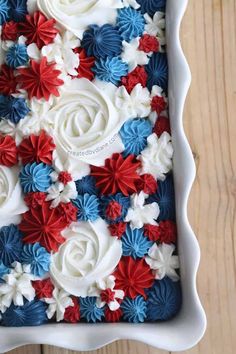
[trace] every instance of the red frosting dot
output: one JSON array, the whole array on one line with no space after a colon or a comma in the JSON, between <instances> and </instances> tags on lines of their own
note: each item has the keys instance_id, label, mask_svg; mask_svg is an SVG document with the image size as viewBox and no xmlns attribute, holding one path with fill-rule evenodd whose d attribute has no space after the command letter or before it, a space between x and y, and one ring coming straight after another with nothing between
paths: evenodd
<instances>
[{"instance_id":1,"label":"red frosting dot","mask_svg":"<svg viewBox=\"0 0 236 354\"><path fill-rule=\"evenodd\" d=\"M7 135L8 136L0 136L0 164L5 166L10 167L14 166L17 162L18 161L17 156L17 149L15 141L12 137Z\"/></svg>"},{"instance_id":2,"label":"red frosting dot","mask_svg":"<svg viewBox=\"0 0 236 354\"><path fill-rule=\"evenodd\" d=\"M176 225L173 221L169 220L165 220L167 221L161 221L159 224L159 230L160 234L159 241L162 243L168 243L166 244L172 243L176 243L177 237L177 229Z\"/></svg>"},{"instance_id":3,"label":"red frosting dot","mask_svg":"<svg viewBox=\"0 0 236 354\"><path fill-rule=\"evenodd\" d=\"M158 225L154 225L146 224L144 227L144 235L148 237L150 240L155 242L159 240L160 238L160 229Z\"/></svg>"},{"instance_id":4,"label":"red frosting dot","mask_svg":"<svg viewBox=\"0 0 236 354\"><path fill-rule=\"evenodd\" d=\"M113 291L109 288L108 288L104 290L103 290L100 295L102 301L106 303L110 303L110 302L115 300L115 292Z\"/></svg>"},{"instance_id":5,"label":"red frosting dot","mask_svg":"<svg viewBox=\"0 0 236 354\"><path fill-rule=\"evenodd\" d=\"M111 236L118 237L120 240L122 236L125 233L127 224L124 222L120 222L118 223L112 224L108 227L111 234Z\"/></svg>"},{"instance_id":6,"label":"red frosting dot","mask_svg":"<svg viewBox=\"0 0 236 354\"><path fill-rule=\"evenodd\" d=\"M122 206L116 201L111 201L108 205L106 209L106 216L111 219L114 220L119 217L121 216L122 210Z\"/></svg>"},{"instance_id":7,"label":"red frosting dot","mask_svg":"<svg viewBox=\"0 0 236 354\"><path fill-rule=\"evenodd\" d=\"M18 37L18 33L19 29L18 28L18 23L17 23L13 21L9 21L9 22L4 23L2 27L2 32L1 36L2 40L7 40L16 41Z\"/></svg>"},{"instance_id":8,"label":"red frosting dot","mask_svg":"<svg viewBox=\"0 0 236 354\"><path fill-rule=\"evenodd\" d=\"M72 297L72 298L74 305L75 306L70 306L66 308L64 316L64 320L69 323L76 323L80 321L80 308L78 300L76 297Z\"/></svg>"},{"instance_id":9,"label":"red frosting dot","mask_svg":"<svg viewBox=\"0 0 236 354\"><path fill-rule=\"evenodd\" d=\"M160 47L159 42L157 38L148 34L144 34L140 39L139 49L147 53L152 52L158 52Z\"/></svg>"},{"instance_id":10,"label":"red frosting dot","mask_svg":"<svg viewBox=\"0 0 236 354\"><path fill-rule=\"evenodd\" d=\"M167 105L165 98L162 96L154 96L151 103L151 108L153 112L154 110L157 114L158 115L166 109Z\"/></svg>"},{"instance_id":11,"label":"red frosting dot","mask_svg":"<svg viewBox=\"0 0 236 354\"><path fill-rule=\"evenodd\" d=\"M166 117L160 116L156 121L154 128L154 131L159 138L165 130L167 132L170 134L171 134L170 123L168 118Z\"/></svg>"},{"instance_id":12,"label":"red frosting dot","mask_svg":"<svg viewBox=\"0 0 236 354\"><path fill-rule=\"evenodd\" d=\"M137 66L135 69L126 76L124 77L122 77L121 82L126 88L126 90L130 93L137 84L141 84L144 87L146 87L147 82L147 78L148 76L146 72L144 67L140 66Z\"/></svg>"},{"instance_id":13,"label":"red frosting dot","mask_svg":"<svg viewBox=\"0 0 236 354\"><path fill-rule=\"evenodd\" d=\"M72 222L77 220L77 208L71 203L60 203L58 207L58 210L63 219L68 225Z\"/></svg>"},{"instance_id":14,"label":"red frosting dot","mask_svg":"<svg viewBox=\"0 0 236 354\"><path fill-rule=\"evenodd\" d=\"M145 174L140 176L140 180L138 181L137 182L137 187L138 191L144 191L144 193L149 194L153 194L157 191L158 185L157 181L155 179L152 175L148 174Z\"/></svg>"},{"instance_id":15,"label":"red frosting dot","mask_svg":"<svg viewBox=\"0 0 236 354\"><path fill-rule=\"evenodd\" d=\"M62 171L59 173L58 180L65 185L73 180L71 174L69 172L65 171Z\"/></svg>"},{"instance_id":16,"label":"red frosting dot","mask_svg":"<svg viewBox=\"0 0 236 354\"><path fill-rule=\"evenodd\" d=\"M50 298L52 297L53 289L54 291L54 286L51 281L50 278L47 278L47 279L35 281L32 282L32 284L35 290L35 293L38 299L46 298Z\"/></svg>"}]
</instances>

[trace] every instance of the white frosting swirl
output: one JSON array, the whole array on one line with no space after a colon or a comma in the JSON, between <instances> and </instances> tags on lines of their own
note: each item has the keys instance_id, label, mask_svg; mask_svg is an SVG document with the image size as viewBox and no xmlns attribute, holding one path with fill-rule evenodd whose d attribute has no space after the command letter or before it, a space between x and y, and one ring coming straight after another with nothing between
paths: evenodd
<instances>
[{"instance_id":1,"label":"white frosting swirl","mask_svg":"<svg viewBox=\"0 0 236 354\"><path fill-rule=\"evenodd\" d=\"M71 224L70 228L66 229L62 234L66 239L65 243L61 245L58 252L52 256L50 271L51 276L58 285L72 295L85 297L90 295L91 297L90 288L94 286L96 282L111 274L117 265L122 255L122 250L121 241L115 238L110 236L106 223L102 219L98 219L95 223L87 222L79 222Z\"/></svg>"},{"instance_id":2,"label":"white frosting swirl","mask_svg":"<svg viewBox=\"0 0 236 354\"><path fill-rule=\"evenodd\" d=\"M18 223L20 220L20 214L21 214L28 210L24 202L21 187L18 178L19 172L19 168L15 167L10 168L0 165L0 227L14 223Z\"/></svg>"},{"instance_id":3,"label":"white frosting swirl","mask_svg":"<svg viewBox=\"0 0 236 354\"><path fill-rule=\"evenodd\" d=\"M125 149L117 134L126 119L130 118L118 114L119 110L113 104L111 100L105 92L101 92L93 83L86 79L73 79L69 88L68 86L62 93L56 104L48 111L47 116L49 124L42 128L48 130L54 137L57 146L56 163L56 168L68 170L76 178L80 178L89 173L88 164L98 165L102 165L106 159L115 152L121 152Z\"/></svg>"},{"instance_id":4,"label":"white frosting swirl","mask_svg":"<svg viewBox=\"0 0 236 354\"><path fill-rule=\"evenodd\" d=\"M116 9L124 7L121 0L37 0L37 4L39 8L47 17L51 17L55 18L57 22L74 33L80 38L81 38L83 32L89 24L93 24L102 25L106 23L114 23L116 19Z\"/></svg>"}]
</instances>

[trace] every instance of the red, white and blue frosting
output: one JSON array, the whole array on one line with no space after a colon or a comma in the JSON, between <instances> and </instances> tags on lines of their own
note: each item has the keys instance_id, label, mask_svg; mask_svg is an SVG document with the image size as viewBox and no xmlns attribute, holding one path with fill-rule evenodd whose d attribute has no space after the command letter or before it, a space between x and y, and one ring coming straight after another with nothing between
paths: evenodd
<instances>
[{"instance_id":1,"label":"red, white and blue frosting","mask_svg":"<svg viewBox=\"0 0 236 354\"><path fill-rule=\"evenodd\" d=\"M126 321L132 323L168 320L177 314L181 305L179 262L176 247L177 237L172 169L173 148L168 113L168 66L165 48L165 0L74 0L67 4L60 0L0 0L0 324L4 326L35 326L50 322L113 322Z\"/></svg>"}]
</instances>

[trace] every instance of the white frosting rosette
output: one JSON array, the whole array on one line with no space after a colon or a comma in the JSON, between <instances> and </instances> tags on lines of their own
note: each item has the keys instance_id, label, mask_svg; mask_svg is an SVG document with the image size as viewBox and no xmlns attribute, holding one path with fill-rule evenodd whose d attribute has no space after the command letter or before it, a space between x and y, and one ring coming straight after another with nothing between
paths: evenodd
<instances>
[{"instance_id":1,"label":"white frosting rosette","mask_svg":"<svg viewBox=\"0 0 236 354\"><path fill-rule=\"evenodd\" d=\"M89 164L98 166L104 164L105 159L109 157L116 152L118 153L123 151L124 147L118 133L126 119L130 118L119 114L119 109L115 107L107 93L99 90L93 83L86 79L75 79L71 81L71 85L63 91L57 101L47 113L47 123L43 128L53 135L56 145L55 164L58 170L67 170L72 174L75 179L81 178L89 173Z\"/></svg>"},{"instance_id":2,"label":"white frosting rosette","mask_svg":"<svg viewBox=\"0 0 236 354\"><path fill-rule=\"evenodd\" d=\"M117 13L116 9L124 7L121 0L37 0L37 4L39 9L48 17L52 17L53 18L64 27L68 29L75 34L80 38L87 27L92 24L102 25L106 23L114 23L116 19Z\"/></svg>"},{"instance_id":3,"label":"white frosting rosette","mask_svg":"<svg viewBox=\"0 0 236 354\"><path fill-rule=\"evenodd\" d=\"M122 255L122 248L121 241L114 237L111 237L106 224L102 219L98 219L95 223L87 222L80 222L72 223L70 227L63 231L62 234L66 239L65 243L60 246L59 251L52 256L50 271L51 276L58 286L62 288L72 295L84 297L93 295L90 290L94 288L96 282L106 277L112 273L117 265Z\"/></svg>"},{"instance_id":4,"label":"white frosting rosette","mask_svg":"<svg viewBox=\"0 0 236 354\"><path fill-rule=\"evenodd\" d=\"M27 207L24 202L21 188L19 180L18 181L19 169L15 167L10 168L0 165L0 227L8 225L12 223L17 224L20 220L20 214L21 214L27 211Z\"/></svg>"}]
</instances>

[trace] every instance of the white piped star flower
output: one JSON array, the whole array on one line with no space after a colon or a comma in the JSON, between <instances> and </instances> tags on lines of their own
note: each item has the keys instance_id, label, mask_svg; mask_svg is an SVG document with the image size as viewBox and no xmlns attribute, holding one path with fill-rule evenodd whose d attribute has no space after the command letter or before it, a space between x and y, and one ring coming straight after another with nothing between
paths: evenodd
<instances>
[{"instance_id":1,"label":"white piped star flower","mask_svg":"<svg viewBox=\"0 0 236 354\"><path fill-rule=\"evenodd\" d=\"M129 72L133 71L138 65L144 65L148 64L149 60L147 53L138 49L139 47L139 37L138 37L129 42L129 43L125 41L122 42L123 46L123 52L121 56L124 62L128 63L129 67Z\"/></svg>"},{"instance_id":2,"label":"white piped star flower","mask_svg":"<svg viewBox=\"0 0 236 354\"><path fill-rule=\"evenodd\" d=\"M115 277L112 275L102 280L99 280L96 284L97 292L96 296L98 296L96 301L97 307L102 308L106 303L111 311L115 311L120 307L120 303L116 300L118 299L122 300L124 297L124 291L115 289Z\"/></svg>"},{"instance_id":3,"label":"white piped star flower","mask_svg":"<svg viewBox=\"0 0 236 354\"><path fill-rule=\"evenodd\" d=\"M156 12L153 18L146 13L144 16L145 19L147 24L145 25L145 29L148 34L154 36L158 36L156 37L161 38L165 37L165 14L162 12Z\"/></svg>"},{"instance_id":4,"label":"white piped star flower","mask_svg":"<svg viewBox=\"0 0 236 354\"><path fill-rule=\"evenodd\" d=\"M123 0L123 5L126 7L130 7L128 6L135 8L133 9L137 9L140 8L140 4L138 4L136 0Z\"/></svg>"},{"instance_id":5,"label":"white piped star flower","mask_svg":"<svg viewBox=\"0 0 236 354\"><path fill-rule=\"evenodd\" d=\"M167 276L174 281L178 281L179 280L179 276L176 271L177 270L174 270L179 268L179 260L178 256L172 254L174 253L175 247L173 244L166 244L164 243L160 245L155 244L151 247L148 253L148 256L144 257L146 262L154 272L155 274L155 278L160 280Z\"/></svg>"},{"instance_id":6,"label":"white piped star flower","mask_svg":"<svg viewBox=\"0 0 236 354\"><path fill-rule=\"evenodd\" d=\"M63 320L64 318L65 311L67 307L74 306L73 300L72 299L66 291L62 289L55 288L53 291L52 295L54 295L50 298L45 298L44 301L48 304L49 304L48 308L46 311L47 316L50 320L56 313L56 321L59 322Z\"/></svg>"},{"instance_id":7,"label":"white piped star flower","mask_svg":"<svg viewBox=\"0 0 236 354\"><path fill-rule=\"evenodd\" d=\"M128 209L128 211L127 215L125 219L126 222L130 222L131 227L134 229L138 229L142 228L145 224L158 225L156 221L160 213L160 209L157 203L156 202L149 204L144 205L145 201L145 198L148 196L142 191L138 194L134 194L131 198L131 208Z\"/></svg>"},{"instance_id":8,"label":"white piped star flower","mask_svg":"<svg viewBox=\"0 0 236 354\"><path fill-rule=\"evenodd\" d=\"M22 266L18 261L13 263L14 268L10 273L3 276L4 283L0 283L0 308L1 312L5 312L6 309L10 306L12 302L17 306L23 306L24 302L24 299L31 301L35 298L35 290L32 285L31 280L34 280L35 278L30 272L30 266Z\"/></svg>"}]
</instances>

